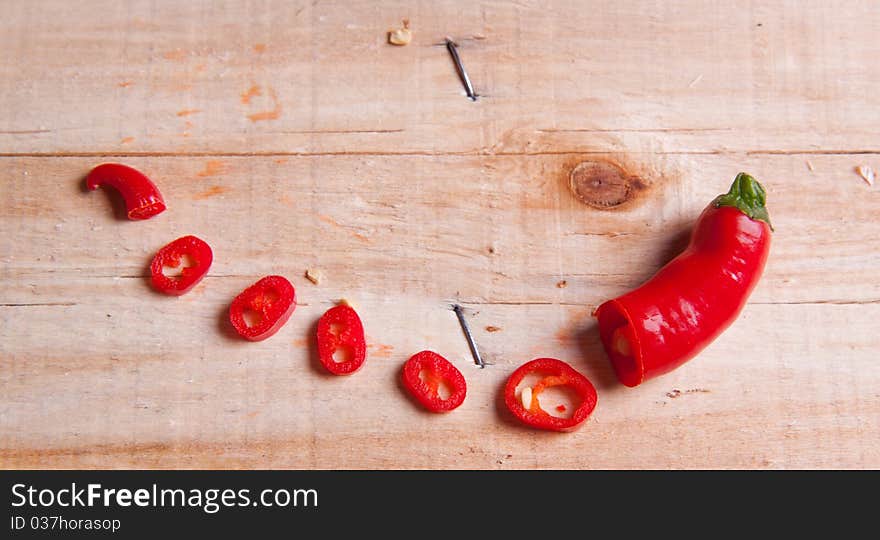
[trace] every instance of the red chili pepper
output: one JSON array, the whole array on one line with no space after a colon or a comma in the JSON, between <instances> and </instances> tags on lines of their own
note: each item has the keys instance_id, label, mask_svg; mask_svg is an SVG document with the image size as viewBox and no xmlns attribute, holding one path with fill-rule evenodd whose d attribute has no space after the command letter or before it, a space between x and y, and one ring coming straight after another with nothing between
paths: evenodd
<instances>
[{"instance_id":1,"label":"red chili pepper","mask_svg":"<svg viewBox=\"0 0 880 540\"><path fill-rule=\"evenodd\" d=\"M142 220L150 218L164 211L166 207L161 194L155 185L147 176L133 168L117 163L104 163L92 169L86 179L87 189L94 190L104 185L108 185L118 190L125 202L128 218L132 220Z\"/></svg>"},{"instance_id":2,"label":"red chili pepper","mask_svg":"<svg viewBox=\"0 0 880 540\"><path fill-rule=\"evenodd\" d=\"M586 420L595 408L597 401L596 390L590 381L566 363L552 358L539 358L520 366L508 379L504 389L505 404L512 414L525 424L535 428L554 431L572 431ZM553 416L542 408L538 398L541 393L552 387L565 387L571 390L577 397L580 402L571 404L574 409L569 417ZM526 377L540 377L533 386L521 385Z\"/></svg>"},{"instance_id":3,"label":"red chili pepper","mask_svg":"<svg viewBox=\"0 0 880 540\"><path fill-rule=\"evenodd\" d=\"M403 384L412 395L429 411L439 413L450 411L460 406L466 397L466 382L460 371L451 363L439 354L426 350L418 353L411 357L403 366L402 375ZM449 389L449 396L441 397L440 391L441 385Z\"/></svg>"},{"instance_id":4,"label":"red chili pepper","mask_svg":"<svg viewBox=\"0 0 880 540\"><path fill-rule=\"evenodd\" d=\"M229 314L231 323L238 333L244 338L251 341L261 341L275 334L285 323L290 317L296 306L295 288L285 277L273 275L261 279L246 289L235 298L230 307Z\"/></svg>"},{"instance_id":5,"label":"red chili pepper","mask_svg":"<svg viewBox=\"0 0 880 540\"><path fill-rule=\"evenodd\" d=\"M335 375L349 375L360 369L366 358L366 347L364 330L360 319L354 309L346 305L339 305L328 310L319 320L317 328L317 339L319 359L322 365L331 373ZM338 362L333 356L337 354L341 355Z\"/></svg>"},{"instance_id":6,"label":"red chili pepper","mask_svg":"<svg viewBox=\"0 0 880 540\"><path fill-rule=\"evenodd\" d=\"M601 340L619 380L626 386L636 386L645 380L670 371L697 355L735 320L760 277L769 253L771 226L765 205L766 197L764 188L751 176L740 172L728 193L718 196L703 212L697 221L687 249L658 271L651 279L635 290L600 305L594 314L598 319Z\"/></svg>"},{"instance_id":7,"label":"red chili pepper","mask_svg":"<svg viewBox=\"0 0 880 540\"><path fill-rule=\"evenodd\" d=\"M210 246L202 240L194 236L184 236L172 242L160 249L153 259L150 267L152 285L157 291L170 295L181 295L192 289L207 273L212 263L213 255ZM184 266L178 276L166 276L163 271L164 267L178 268L185 262L191 263L188 266Z\"/></svg>"}]
</instances>

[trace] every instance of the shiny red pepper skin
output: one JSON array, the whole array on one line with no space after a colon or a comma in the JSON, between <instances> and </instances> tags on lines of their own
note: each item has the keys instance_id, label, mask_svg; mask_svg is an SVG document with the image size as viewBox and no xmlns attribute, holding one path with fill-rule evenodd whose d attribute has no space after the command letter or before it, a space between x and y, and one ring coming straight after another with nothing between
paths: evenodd
<instances>
[{"instance_id":1,"label":"shiny red pepper skin","mask_svg":"<svg viewBox=\"0 0 880 540\"><path fill-rule=\"evenodd\" d=\"M346 305L340 305L329 309L319 320L317 327L317 338L319 361L332 375L349 375L361 368L366 358L366 347L364 330L360 319L354 309ZM333 354L340 349L344 350L347 356L346 360L342 362L334 361Z\"/></svg>"},{"instance_id":2,"label":"shiny red pepper skin","mask_svg":"<svg viewBox=\"0 0 880 540\"><path fill-rule=\"evenodd\" d=\"M230 306L229 315L231 324L242 337L250 341L261 341L275 334L288 320L296 307L296 299L294 287L285 277L272 275L261 279L246 289L235 298ZM251 312L256 321L252 326L248 326L245 317L245 312Z\"/></svg>"},{"instance_id":3,"label":"shiny red pepper skin","mask_svg":"<svg viewBox=\"0 0 880 540\"><path fill-rule=\"evenodd\" d=\"M152 286L158 291L170 295L183 295L199 283L207 273L213 261L213 255L210 246L202 240L194 236L184 236L168 244L158 251L150 265ZM184 256L188 257L192 265L183 268L180 275L175 277L166 276L163 272L164 267L178 268L182 262Z\"/></svg>"},{"instance_id":4,"label":"shiny red pepper skin","mask_svg":"<svg viewBox=\"0 0 880 540\"><path fill-rule=\"evenodd\" d=\"M771 228L765 206L765 193L759 183L742 172L735 181L730 193L720 196L706 208L696 222L688 247L639 288L600 305L594 314L598 319L601 340L621 383L632 388L646 380L668 372L694 357L715 339L736 319L762 274L769 253Z\"/></svg>"},{"instance_id":5,"label":"shiny red pepper skin","mask_svg":"<svg viewBox=\"0 0 880 540\"><path fill-rule=\"evenodd\" d=\"M439 413L448 412L460 406L466 397L467 386L464 378L460 371L448 360L436 353L426 350L413 355L404 365L402 371L402 381L405 387L419 403L432 412ZM439 386L444 383L450 390L450 395L444 399L439 395ZM420 376L424 372L424 380Z\"/></svg>"},{"instance_id":6,"label":"shiny red pepper skin","mask_svg":"<svg viewBox=\"0 0 880 540\"><path fill-rule=\"evenodd\" d=\"M554 431L571 431L579 427L589 416L595 408L597 401L596 390L589 380L566 363L554 358L538 358L522 365L509 377L504 388L504 400L509 411L521 422L533 428ZM555 386L566 386L575 392L581 401L574 409L570 417L564 418L551 415L541 408L538 395L546 389ZM528 409L524 406L521 391L517 393L517 387L528 375L537 375L542 377L532 389L532 398Z\"/></svg>"},{"instance_id":7,"label":"shiny red pepper skin","mask_svg":"<svg viewBox=\"0 0 880 540\"><path fill-rule=\"evenodd\" d=\"M122 196L126 205L127 215L130 220L141 220L148 219L164 211L166 206L162 196L158 189L152 181L142 173L133 168L117 163L104 163L92 169L85 180L88 190L94 190L104 185L108 185L116 189Z\"/></svg>"}]
</instances>

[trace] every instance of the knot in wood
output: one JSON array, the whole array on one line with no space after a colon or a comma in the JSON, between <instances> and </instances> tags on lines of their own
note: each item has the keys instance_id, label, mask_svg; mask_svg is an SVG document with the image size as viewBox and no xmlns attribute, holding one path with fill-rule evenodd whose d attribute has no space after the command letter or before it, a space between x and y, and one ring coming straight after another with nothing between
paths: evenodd
<instances>
[{"instance_id":1,"label":"knot in wood","mask_svg":"<svg viewBox=\"0 0 880 540\"><path fill-rule=\"evenodd\" d=\"M598 209L609 209L619 206L633 198L636 191L644 186L642 182L628 174L624 169L614 163L606 161L583 161L573 168L570 174L570 188L573 193L581 202Z\"/></svg>"}]
</instances>

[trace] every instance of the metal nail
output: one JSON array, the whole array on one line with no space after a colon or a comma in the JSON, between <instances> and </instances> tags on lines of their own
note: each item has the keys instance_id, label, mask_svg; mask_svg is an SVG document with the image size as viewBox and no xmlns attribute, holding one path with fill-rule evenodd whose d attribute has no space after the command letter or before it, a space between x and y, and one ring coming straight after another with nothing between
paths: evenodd
<instances>
[{"instance_id":1,"label":"metal nail","mask_svg":"<svg viewBox=\"0 0 880 540\"><path fill-rule=\"evenodd\" d=\"M462 307L455 303L452 308L458 319L469 346L475 362L480 368L485 368L485 364L479 352L463 313Z\"/></svg>"},{"instance_id":2,"label":"metal nail","mask_svg":"<svg viewBox=\"0 0 880 540\"><path fill-rule=\"evenodd\" d=\"M452 57L458 73L461 79L467 93L467 95L472 101L476 101L477 97L469 77L462 63L457 50L457 46L448 36L445 40L446 46Z\"/></svg>"}]
</instances>

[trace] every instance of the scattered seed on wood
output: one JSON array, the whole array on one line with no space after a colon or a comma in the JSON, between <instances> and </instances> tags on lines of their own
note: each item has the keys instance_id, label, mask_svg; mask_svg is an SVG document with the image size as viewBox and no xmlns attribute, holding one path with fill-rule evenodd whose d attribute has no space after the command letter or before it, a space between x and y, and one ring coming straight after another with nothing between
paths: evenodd
<instances>
[{"instance_id":1,"label":"scattered seed on wood","mask_svg":"<svg viewBox=\"0 0 880 540\"><path fill-rule=\"evenodd\" d=\"M813 172L814 171L814 167L810 160L806 160L805 162L807 167L809 171Z\"/></svg>"},{"instance_id":2,"label":"scattered seed on wood","mask_svg":"<svg viewBox=\"0 0 880 540\"><path fill-rule=\"evenodd\" d=\"M357 305L352 301L346 298L342 298L338 303L341 305L343 305L353 308L351 309L356 309Z\"/></svg>"},{"instance_id":3,"label":"scattered seed on wood","mask_svg":"<svg viewBox=\"0 0 880 540\"><path fill-rule=\"evenodd\" d=\"M567 280L559 280L561 281L557 282L556 287L561 289L566 287L567 285Z\"/></svg>"},{"instance_id":4,"label":"scattered seed on wood","mask_svg":"<svg viewBox=\"0 0 880 540\"><path fill-rule=\"evenodd\" d=\"M873 186L875 179L875 173L873 169L869 166L865 165L860 165L855 168L856 172L860 175L869 186Z\"/></svg>"},{"instance_id":5,"label":"scattered seed on wood","mask_svg":"<svg viewBox=\"0 0 880 540\"><path fill-rule=\"evenodd\" d=\"M491 333L498 332L502 330L502 328L500 327L490 325L485 327L486 331Z\"/></svg>"},{"instance_id":6,"label":"scattered seed on wood","mask_svg":"<svg viewBox=\"0 0 880 540\"><path fill-rule=\"evenodd\" d=\"M315 285L319 285L323 277L323 273L319 270L313 269L307 269L305 273L305 277L311 282Z\"/></svg>"},{"instance_id":7,"label":"scattered seed on wood","mask_svg":"<svg viewBox=\"0 0 880 540\"><path fill-rule=\"evenodd\" d=\"M394 29L388 32L388 42L393 45L400 46L406 46L412 41L412 33L409 27L410 21L407 19L402 20L403 28Z\"/></svg>"}]
</instances>

